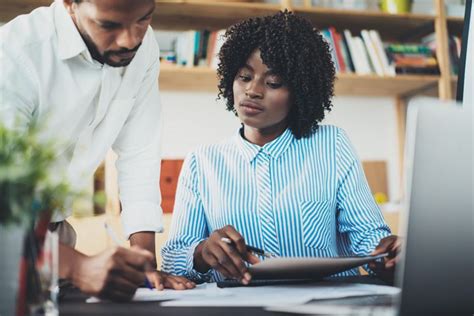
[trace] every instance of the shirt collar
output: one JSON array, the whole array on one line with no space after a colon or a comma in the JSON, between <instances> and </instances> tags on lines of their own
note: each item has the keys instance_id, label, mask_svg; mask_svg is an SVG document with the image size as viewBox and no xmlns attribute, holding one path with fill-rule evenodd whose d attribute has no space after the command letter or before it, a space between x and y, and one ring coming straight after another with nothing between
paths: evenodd
<instances>
[{"instance_id":1,"label":"shirt collar","mask_svg":"<svg viewBox=\"0 0 474 316\"><path fill-rule=\"evenodd\" d=\"M274 159L278 159L289 147L295 138L292 133L288 128L278 137L274 140L266 144L262 147L245 140L241 133L242 128L240 128L235 138L237 145L245 159L250 163L255 159L260 152L264 152Z\"/></svg>"},{"instance_id":2,"label":"shirt collar","mask_svg":"<svg viewBox=\"0 0 474 316\"><path fill-rule=\"evenodd\" d=\"M55 8L54 10L55 18L55 27L57 32L58 40L58 47L59 57L63 60L69 59L79 55L82 53L89 53L88 49L74 23L72 19L64 6L63 1L59 0L56 0L54 4Z\"/></svg>"}]
</instances>

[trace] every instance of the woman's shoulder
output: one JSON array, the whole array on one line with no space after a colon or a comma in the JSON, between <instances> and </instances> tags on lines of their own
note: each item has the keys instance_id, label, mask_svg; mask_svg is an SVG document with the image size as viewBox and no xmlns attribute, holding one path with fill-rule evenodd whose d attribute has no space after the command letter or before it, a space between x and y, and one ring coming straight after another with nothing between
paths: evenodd
<instances>
[{"instance_id":1,"label":"woman's shoulder","mask_svg":"<svg viewBox=\"0 0 474 316\"><path fill-rule=\"evenodd\" d=\"M334 125L327 124L324 125L320 125L316 131L309 137L308 136L307 141L321 143L321 142L328 143L334 143L338 141L342 134L343 138L344 137L346 133L343 129Z\"/></svg>"}]
</instances>

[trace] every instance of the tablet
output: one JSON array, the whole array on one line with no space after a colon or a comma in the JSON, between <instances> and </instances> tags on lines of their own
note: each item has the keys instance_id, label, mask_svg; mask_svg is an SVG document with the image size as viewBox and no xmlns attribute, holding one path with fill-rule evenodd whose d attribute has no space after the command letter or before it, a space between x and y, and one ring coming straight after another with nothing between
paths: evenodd
<instances>
[{"instance_id":1,"label":"tablet","mask_svg":"<svg viewBox=\"0 0 474 316\"><path fill-rule=\"evenodd\" d=\"M263 279L267 280L276 279L318 279L351 269L388 256L388 252L375 256L353 257L327 257L323 258L305 257L271 258L249 267L249 271L252 275L253 280Z\"/></svg>"}]
</instances>

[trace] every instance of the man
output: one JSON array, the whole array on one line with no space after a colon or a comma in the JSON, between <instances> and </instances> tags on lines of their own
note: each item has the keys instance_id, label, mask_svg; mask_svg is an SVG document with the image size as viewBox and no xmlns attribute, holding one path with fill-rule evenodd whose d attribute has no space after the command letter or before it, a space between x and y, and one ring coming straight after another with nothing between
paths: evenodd
<instances>
[{"instance_id":1,"label":"man","mask_svg":"<svg viewBox=\"0 0 474 316\"><path fill-rule=\"evenodd\" d=\"M68 214L60 214L53 225L70 245L60 244L60 276L69 279L86 293L114 299L129 299L146 277L158 288L169 287L177 289L193 288L195 284L185 279L150 270L155 264L155 232L162 232L160 195L157 185L160 168L159 148L160 136L160 105L158 88L159 50L150 24L155 5L153 0L58 0L49 7L40 8L27 15L18 17L0 29L1 48L0 53L1 76L0 81L0 120L9 126L24 128L35 122L45 128L41 136L47 139L53 139L61 144L58 154L59 174L63 169L74 188L83 188L88 178L104 158L110 146L118 155L117 167L121 201L123 208L121 216L125 232L133 246L130 250L119 248L106 251L96 256L88 257L74 250L75 235L71 226L64 221Z\"/></svg>"}]
</instances>

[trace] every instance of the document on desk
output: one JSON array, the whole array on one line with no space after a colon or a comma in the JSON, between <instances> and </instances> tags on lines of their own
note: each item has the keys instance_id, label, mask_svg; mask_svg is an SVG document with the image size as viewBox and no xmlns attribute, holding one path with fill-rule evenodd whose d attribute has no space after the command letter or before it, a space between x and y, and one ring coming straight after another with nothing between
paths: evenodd
<instances>
[{"instance_id":1,"label":"document on desk","mask_svg":"<svg viewBox=\"0 0 474 316\"><path fill-rule=\"evenodd\" d=\"M270 258L248 268L252 275L253 279L265 279L269 280L274 279L319 279L353 268L366 264L370 262L387 256L387 254L383 254L376 256L352 257L335 257L315 258L311 257L295 258L285 257L287 258Z\"/></svg>"},{"instance_id":2,"label":"document on desk","mask_svg":"<svg viewBox=\"0 0 474 316\"><path fill-rule=\"evenodd\" d=\"M200 299L204 299L208 297L216 298L224 296L229 295L229 293L222 291L217 287L216 283L204 283L206 284L197 285L195 289L189 290L173 290L167 289L159 291L160 290L145 288L138 288L132 300L133 301L141 302L148 301L164 301L180 299L184 299L188 297L197 297ZM85 301L88 303L98 303L102 301L101 299L95 297L91 297Z\"/></svg>"},{"instance_id":3,"label":"document on desk","mask_svg":"<svg viewBox=\"0 0 474 316\"><path fill-rule=\"evenodd\" d=\"M223 295L217 296L207 295L203 297L198 295L184 297L174 300L163 302L161 306L247 306L260 307L297 305L304 304L312 300L333 299L351 297L374 295L397 295L400 291L397 287L362 284L337 284L329 282L319 282L315 284L279 285L273 286L251 287L225 288L208 289L214 293L226 293Z\"/></svg>"},{"instance_id":4,"label":"document on desk","mask_svg":"<svg viewBox=\"0 0 474 316\"><path fill-rule=\"evenodd\" d=\"M195 289L179 291L166 289L162 291L152 290L145 288L138 289L132 300L138 302L151 301L162 301L161 306L259 306L263 307L274 306L283 306L303 304L312 300L331 299L372 295L396 295L400 290L396 287L361 284L337 284L329 282L319 282L314 284L280 285L273 286L226 288L218 288L216 283L211 283L198 285ZM87 303L98 303L102 301L98 298L92 297L87 300Z\"/></svg>"}]
</instances>

